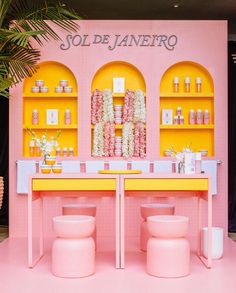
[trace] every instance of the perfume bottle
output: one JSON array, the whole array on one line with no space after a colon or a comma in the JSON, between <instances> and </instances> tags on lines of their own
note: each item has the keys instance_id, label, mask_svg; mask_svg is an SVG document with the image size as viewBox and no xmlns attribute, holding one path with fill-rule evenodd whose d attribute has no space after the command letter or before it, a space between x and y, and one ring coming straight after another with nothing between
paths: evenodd
<instances>
[{"instance_id":1,"label":"perfume bottle","mask_svg":"<svg viewBox=\"0 0 236 293\"><path fill-rule=\"evenodd\" d=\"M201 77L197 77L196 80L196 91L197 93L201 92L201 86L202 82Z\"/></svg>"},{"instance_id":2,"label":"perfume bottle","mask_svg":"<svg viewBox=\"0 0 236 293\"><path fill-rule=\"evenodd\" d=\"M71 114L70 109L66 109L65 114L65 124L67 125L71 124Z\"/></svg>"},{"instance_id":3,"label":"perfume bottle","mask_svg":"<svg viewBox=\"0 0 236 293\"><path fill-rule=\"evenodd\" d=\"M38 125L38 121L39 123L38 118L38 110L36 109L35 108L32 112L32 124L34 125Z\"/></svg>"},{"instance_id":4,"label":"perfume bottle","mask_svg":"<svg viewBox=\"0 0 236 293\"><path fill-rule=\"evenodd\" d=\"M185 92L188 92L186 93L190 92L190 78L189 77L185 77Z\"/></svg>"},{"instance_id":5,"label":"perfume bottle","mask_svg":"<svg viewBox=\"0 0 236 293\"><path fill-rule=\"evenodd\" d=\"M189 114L189 124L191 125L195 124L195 111L192 109L190 109Z\"/></svg>"},{"instance_id":6,"label":"perfume bottle","mask_svg":"<svg viewBox=\"0 0 236 293\"><path fill-rule=\"evenodd\" d=\"M182 114L182 109L179 105L177 108L176 114L178 115L176 116L181 116Z\"/></svg>"},{"instance_id":7,"label":"perfume bottle","mask_svg":"<svg viewBox=\"0 0 236 293\"><path fill-rule=\"evenodd\" d=\"M56 149L56 156L60 156L60 148L58 146Z\"/></svg>"},{"instance_id":8,"label":"perfume bottle","mask_svg":"<svg viewBox=\"0 0 236 293\"><path fill-rule=\"evenodd\" d=\"M179 77L174 77L174 92L177 93L179 92Z\"/></svg>"},{"instance_id":9,"label":"perfume bottle","mask_svg":"<svg viewBox=\"0 0 236 293\"><path fill-rule=\"evenodd\" d=\"M63 156L67 156L67 148L65 146L63 149Z\"/></svg>"},{"instance_id":10,"label":"perfume bottle","mask_svg":"<svg viewBox=\"0 0 236 293\"><path fill-rule=\"evenodd\" d=\"M73 147L70 147L69 150L69 156L73 156L74 155L74 151Z\"/></svg>"},{"instance_id":11,"label":"perfume bottle","mask_svg":"<svg viewBox=\"0 0 236 293\"><path fill-rule=\"evenodd\" d=\"M204 112L204 116L203 119L204 117L203 121L204 119L204 124L210 124L210 115L208 110L206 108Z\"/></svg>"},{"instance_id":12,"label":"perfume bottle","mask_svg":"<svg viewBox=\"0 0 236 293\"><path fill-rule=\"evenodd\" d=\"M29 154L31 157L35 155L34 152L35 146L35 142L32 138L32 140L30 140L29 145Z\"/></svg>"},{"instance_id":13,"label":"perfume bottle","mask_svg":"<svg viewBox=\"0 0 236 293\"><path fill-rule=\"evenodd\" d=\"M196 120L197 124L202 124L203 123L203 119L202 110L200 109L197 110Z\"/></svg>"},{"instance_id":14,"label":"perfume bottle","mask_svg":"<svg viewBox=\"0 0 236 293\"><path fill-rule=\"evenodd\" d=\"M195 173L201 173L201 152L196 152L195 155Z\"/></svg>"}]
</instances>

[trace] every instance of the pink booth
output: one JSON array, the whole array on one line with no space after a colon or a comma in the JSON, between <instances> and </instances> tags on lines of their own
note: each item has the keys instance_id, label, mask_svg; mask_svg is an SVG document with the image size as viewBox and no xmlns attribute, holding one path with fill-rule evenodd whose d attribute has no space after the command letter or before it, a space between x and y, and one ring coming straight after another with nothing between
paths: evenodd
<instances>
[{"instance_id":1,"label":"pink booth","mask_svg":"<svg viewBox=\"0 0 236 293\"><path fill-rule=\"evenodd\" d=\"M116 268L125 268L124 257L125 251L139 251L140 225L142 221L140 214L140 205L151 203L171 204L175 206L175 214L185 216L190 219L187 236L192 251L198 252L199 227L221 226L227 232L227 174L228 170L227 155L227 27L225 21L83 21L79 21L80 30L75 35L58 32L61 36L62 42L51 41L40 48L42 56L37 73L11 90L10 107L10 198L10 238L27 237L29 228L30 237L41 236L44 240L55 236L52 227L52 218L61 215L61 206L69 204L87 204L96 205L97 252L112 251L116 257ZM32 132L40 139L45 132L49 141L53 136L57 143L51 154L57 162L54 167L40 167L43 155L37 142L33 139ZM182 159L177 157L178 152L183 154L186 147L200 155L202 175L197 168L192 171L191 158L186 156L190 163L182 168ZM121 174L117 171L131 171L132 160L148 163L146 174ZM99 170L110 170L118 174L98 174ZM166 172L169 167L180 174ZM40 85L39 80L43 80L44 86ZM137 184L142 179L143 185ZM212 237L208 234L210 244ZM197 154L196 162L200 159ZM140 164L137 171L142 169ZM28 193L30 197L27 205ZM32 243L29 237L30 248ZM90 165L86 167L88 160Z\"/></svg>"}]
</instances>

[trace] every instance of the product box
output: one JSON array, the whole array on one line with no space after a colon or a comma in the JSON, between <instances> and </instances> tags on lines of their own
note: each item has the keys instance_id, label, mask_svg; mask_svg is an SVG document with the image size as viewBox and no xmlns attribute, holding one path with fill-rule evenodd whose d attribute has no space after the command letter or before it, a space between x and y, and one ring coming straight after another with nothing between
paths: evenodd
<instances>
[{"instance_id":1,"label":"product box","mask_svg":"<svg viewBox=\"0 0 236 293\"><path fill-rule=\"evenodd\" d=\"M173 123L173 110L171 109L162 109L162 125L172 125Z\"/></svg>"},{"instance_id":2,"label":"product box","mask_svg":"<svg viewBox=\"0 0 236 293\"><path fill-rule=\"evenodd\" d=\"M194 174L195 172L195 153L185 153L184 156L185 170L185 174Z\"/></svg>"}]
</instances>

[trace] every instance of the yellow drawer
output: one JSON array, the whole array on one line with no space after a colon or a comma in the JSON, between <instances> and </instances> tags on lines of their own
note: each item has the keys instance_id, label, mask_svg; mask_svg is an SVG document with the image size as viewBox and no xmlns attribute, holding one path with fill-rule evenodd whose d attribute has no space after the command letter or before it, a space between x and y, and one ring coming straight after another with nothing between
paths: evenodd
<instances>
[{"instance_id":1,"label":"yellow drawer","mask_svg":"<svg viewBox=\"0 0 236 293\"><path fill-rule=\"evenodd\" d=\"M35 191L52 191L50 190L62 191L75 190L73 191L80 190L116 190L116 179L112 178L111 179L107 179L75 178L61 178L50 179L52 178L46 179L40 179L34 178L36 179L32 179L32 190Z\"/></svg>"},{"instance_id":2,"label":"yellow drawer","mask_svg":"<svg viewBox=\"0 0 236 293\"><path fill-rule=\"evenodd\" d=\"M194 179L178 178L153 178L143 179L139 178L135 179L134 179L129 178L125 179L125 190L141 190L139 191L150 190L171 190L169 191L176 190L197 190L201 191L204 190L208 190L208 178L204 179L198 178Z\"/></svg>"}]
</instances>

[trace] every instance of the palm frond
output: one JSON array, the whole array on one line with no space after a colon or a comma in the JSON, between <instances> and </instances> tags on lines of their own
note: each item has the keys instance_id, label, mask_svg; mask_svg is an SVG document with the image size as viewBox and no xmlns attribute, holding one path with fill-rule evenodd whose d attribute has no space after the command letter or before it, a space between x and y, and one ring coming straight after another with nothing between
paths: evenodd
<instances>
[{"instance_id":1,"label":"palm frond","mask_svg":"<svg viewBox=\"0 0 236 293\"><path fill-rule=\"evenodd\" d=\"M0 26L1 28L4 22L7 17L7 16L9 9L10 5L11 7L12 0L1 0L0 3Z\"/></svg>"},{"instance_id":2,"label":"palm frond","mask_svg":"<svg viewBox=\"0 0 236 293\"><path fill-rule=\"evenodd\" d=\"M10 87L12 83L12 79L8 77L8 71L6 67L2 64L1 66L0 64L0 95L4 97L8 98L9 94L8 88Z\"/></svg>"},{"instance_id":3,"label":"palm frond","mask_svg":"<svg viewBox=\"0 0 236 293\"><path fill-rule=\"evenodd\" d=\"M13 6L12 13L14 16L15 21L11 22L11 28L13 29L17 26L18 31L23 29L38 30L38 31L43 30L46 32L42 35L38 35L36 41L38 41L42 37L46 41L48 41L50 37L56 40L60 40L59 35L50 27L50 23L46 20L50 20L57 26L68 32L74 31L75 32L79 29L79 25L72 20L81 19L74 11L68 8L65 4L50 2L45 1L44 5L42 7L42 3L37 2L31 7L27 4L26 0L20 0Z\"/></svg>"},{"instance_id":4,"label":"palm frond","mask_svg":"<svg viewBox=\"0 0 236 293\"><path fill-rule=\"evenodd\" d=\"M3 55L0 55L0 64L3 64L8 70L9 77L11 78L14 84L16 84L26 77L32 76L32 74L36 72L37 68L37 62L39 61L40 53L38 50L29 48L20 47L16 47Z\"/></svg>"},{"instance_id":5,"label":"palm frond","mask_svg":"<svg viewBox=\"0 0 236 293\"><path fill-rule=\"evenodd\" d=\"M18 46L24 47L28 47L29 43L29 39L33 36L41 35L45 33L44 32L43 30L39 31L26 31L20 32L13 30L0 29L0 35L1 35L0 39L4 40L0 46L0 50L4 48L7 43L11 42Z\"/></svg>"}]
</instances>

